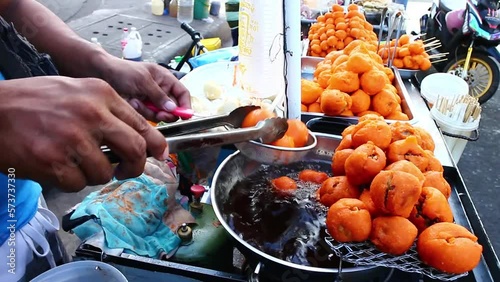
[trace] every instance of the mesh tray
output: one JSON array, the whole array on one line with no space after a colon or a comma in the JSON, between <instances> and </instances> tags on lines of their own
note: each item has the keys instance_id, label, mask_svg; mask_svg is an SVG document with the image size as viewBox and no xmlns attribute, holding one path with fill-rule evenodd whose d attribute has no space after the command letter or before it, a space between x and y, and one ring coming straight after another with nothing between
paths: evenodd
<instances>
[{"instance_id":1,"label":"mesh tray","mask_svg":"<svg viewBox=\"0 0 500 282\"><path fill-rule=\"evenodd\" d=\"M391 268L395 268L402 271L422 274L431 278L443 281L454 281L459 278L466 276L469 273L453 274L444 273L426 265L419 259L416 249L416 245L414 244L409 251L402 255L398 256L391 255L380 251L370 242L352 243L340 243L328 236L324 240L335 254L344 261L357 265L363 265L365 266L372 265Z\"/></svg>"}]
</instances>

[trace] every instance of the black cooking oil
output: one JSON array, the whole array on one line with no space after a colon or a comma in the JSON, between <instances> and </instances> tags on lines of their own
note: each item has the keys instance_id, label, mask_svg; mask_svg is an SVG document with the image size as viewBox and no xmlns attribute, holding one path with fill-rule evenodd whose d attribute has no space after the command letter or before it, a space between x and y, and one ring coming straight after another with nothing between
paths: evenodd
<instances>
[{"instance_id":1,"label":"black cooking oil","mask_svg":"<svg viewBox=\"0 0 500 282\"><path fill-rule=\"evenodd\" d=\"M316 200L316 192L320 184L299 181L298 176L299 172L305 169L310 169L324 172L331 176L331 163L309 162L301 162L286 166L279 166L263 165L254 173L236 183L229 195L229 200L224 209L229 212L230 216L228 222L232 229L243 239L256 248L270 255L283 260L301 265L328 268L337 268L340 260L335 256L329 256L332 252L324 241L326 234L325 224L327 209ZM288 193L276 192L270 183L271 179L287 175L297 182L298 190ZM344 267L351 266L345 262Z\"/></svg>"}]
</instances>

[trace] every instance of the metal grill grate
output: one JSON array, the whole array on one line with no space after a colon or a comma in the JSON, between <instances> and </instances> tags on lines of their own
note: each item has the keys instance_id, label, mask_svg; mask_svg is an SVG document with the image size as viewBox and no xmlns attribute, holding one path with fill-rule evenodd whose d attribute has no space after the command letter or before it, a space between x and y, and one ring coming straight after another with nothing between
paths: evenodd
<instances>
[{"instance_id":1,"label":"metal grill grate","mask_svg":"<svg viewBox=\"0 0 500 282\"><path fill-rule=\"evenodd\" d=\"M391 255L380 251L370 242L352 243L339 243L330 237L326 237L325 241L334 253L344 261L357 265L374 266L372 265L398 269L402 271L422 274L431 278L443 281L454 281L459 278L466 276L469 273L464 273L456 275L444 273L437 270L422 263L418 256L415 243L408 252L400 256Z\"/></svg>"}]
</instances>

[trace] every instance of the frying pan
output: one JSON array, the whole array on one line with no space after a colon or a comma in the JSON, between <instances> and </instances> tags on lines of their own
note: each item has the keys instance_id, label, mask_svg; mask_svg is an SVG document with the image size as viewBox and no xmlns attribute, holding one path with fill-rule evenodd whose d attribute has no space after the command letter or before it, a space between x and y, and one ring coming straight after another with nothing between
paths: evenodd
<instances>
[{"instance_id":1,"label":"frying pan","mask_svg":"<svg viewBox=\"0 0 500 282\"><path fill-rule=\"evenodd\" d=\"M333 281L340 278L344 281L371 281L378 277L385 277L387 269L378 267L362 266L343 266L340 275L338 266L330 268L315 267L313 263L301 265L286 259L271 255L268 250L262 248L253 243L255 241L245 237L241 231L234 228L234 206L238 205L234 200L232 191L236 185L260 171L267 169L271 175L276 170L274 166L269 166L251 158L246 157L243 153L237 151L225 159L217 169L214 175L211 187L211 200L216 215L222 225L234 240L238 249L243 253L250 263L267 269L266 273L273 273L279 281L284 281L288 278L294 277L300 279L295 281ZM328 168L335 150L341 140L341 136L318 133L314 133L317 140L317 145L306 153L300 161L314 165L319 164ZM339 261L338 258L325 254L316 260L330 260ZM282 224L282 222L271 222L266 226L260 225L256 228L272 228L276 224ZM265 230L253 230L257 233L267 232ZM320 239L318 245L322 244Z\"/></svg>"}]
</instances>

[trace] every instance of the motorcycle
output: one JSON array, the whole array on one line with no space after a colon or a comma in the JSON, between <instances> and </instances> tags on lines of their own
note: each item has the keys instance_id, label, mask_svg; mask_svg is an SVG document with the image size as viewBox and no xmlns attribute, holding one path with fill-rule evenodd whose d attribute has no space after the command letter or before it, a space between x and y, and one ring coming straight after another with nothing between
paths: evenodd
<instances>
[{"instance_id":1,"label":"motorcycle","mask_svg":"<svg viewBox=\"0 0 500 282\"><path fill-rule=\"evenodd\" d=\"M438 63L434 64L436 70L457 75L466 81L469 85L469 94L477 98L481 104L489 100L496 92L499 86L500 72L497 62L500 58L500 53L496 48L500 43L500 34L499 1L478 0L476 4L469 0L462 1L452 0L445 1L434 0L429 15L424 15L421 19L421 31L425 41L439 40L439 47L429 51L430 55L439 53L447 55L445 59Z\"/></svg>"}]
</instances>

